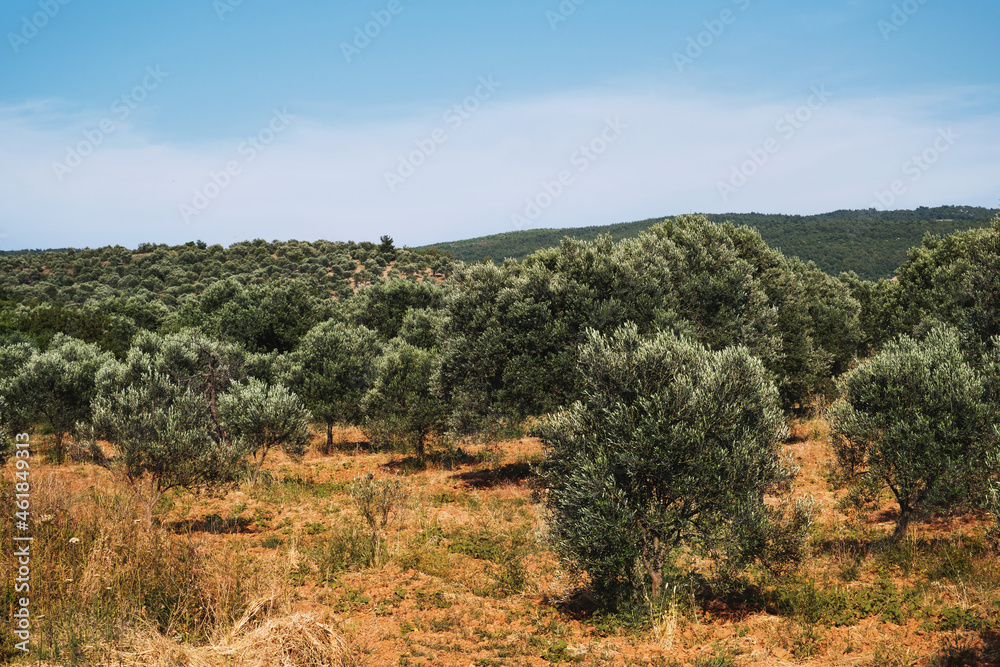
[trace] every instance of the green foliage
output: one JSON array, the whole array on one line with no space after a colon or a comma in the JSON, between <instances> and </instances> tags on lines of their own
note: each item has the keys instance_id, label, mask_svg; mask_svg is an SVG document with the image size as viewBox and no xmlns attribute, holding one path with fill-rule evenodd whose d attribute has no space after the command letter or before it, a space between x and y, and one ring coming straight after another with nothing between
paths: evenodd
<instances>
[{"instance_id":1,"label":"green foliage","mask_svg":"<svg viewBox=\"0 0 1000 667\"><path fill-rule=\"evenodd\" d=\"M239 343L251 352L290 352L315 322L317 314L306 289L294 283L255 285L244 287L234 280L215 283L205 290L200 303L201 310L204 314L204 327L207 332L219 338Z\"/></svg>"},{"instance_id":2,"label":"green foliage","mask_svg":"<svg viewBox=\"0 0 1000 667\"><path fill-rule=\"evenodd\" d=\"M379 252L384 255L389 255L395 252L394 242L391 236L384 235L380 237Z\"/></svg>"},{"instance_id":3,"label":"green foliage","mask_svg":"<svg viewBox=\"0 0 1000 667\"><path fill-rule=\"evenodd\" d=\"M61 334L55 334L47 351L26 356L30 350L22 344L7 348L3 354L3 364L12 375L0 383L0 394L8 414L4 414L4 422L18 430L25 430L28 425L42 423L50 427L55 437L55 446L51 457L58 463L63 462L65 455L65 438L74 428L77 422L89 422L91 418L91 402L96 392L95 379L99 370L109 359L109 355L101 351L96 345L88 344Z\"/></svg>"},{"instance_id":4,"label":"green foliage","mask_svg":"<svg viewBox=\"0 0 1000 667\"><path fill-rule=\"evenodd\" d=\"M325 318L333 303L330 296L347 297L354 291L357 265L363 261L377 267L396 261L390 275L410 279L430 273L443 278L455 263L447 254L395 249L385 255L372 243L271 242L256 239L226 247L193 243L176 246L144 244L134 253L120 246L95 249L0 253L0 335L23 333L44 348L58 331L97 345L122 359L132 337L141 329L163 333L176 332L186 327L204 326L206 332L243 343L253 351L290 350L309 327ZM229 293L232 299L218 299L219 295ZM213 289L218 283L232 286Z\"/></svg>"},{"instance_id":5,"label":"green foliage","mask_svg":"<svg viewBox=\"0 0 1000 667\"><path fill-rule=\"evenodd\" d=\"M936 328L921 342L905 336L887 345L883 351L847 375L841 382L845 399L830 409L833 448L841 475L860 498L874 498L886 487L893 493L900 510L894 540L902 539L914 512L936 507L950 507L965 504L977 497L996 469L991 469L990 453L997 436L991 418L995 413L986 401L983 376L965 360L958 334L952 329Z\"/></svg>"},{"instance_id":6,"label":"green foliage","mask_svg":"<svg viewBox=\"0 0 1000 667\"><path fill-rule=\"evenodd\" d=\"M371 385L376 363L382 347L375 332L363 326L351 326L333 321L327 321L316 326L305 335L296 350L290 355L283 378L300 396L315 417L325 422L327 429L327 449L332 445L332 426L337 423L360 425L363 420L361 402Z\"/></svg>"},{"instance_id":7,"label":"green foliage","mask_svg":"<svg viewBox=\"0 0 1000 667\"><path fill-rule=\"evenodd\" d=\"M880 579L865 587L850 588L838 586L822 589L814 580L805 578L794 578L782 583L774 593L774 604L782 614L794 618L807 625L854 626L864 619L879 615L886 621L901 625L918 613L922 606L921 593L915 588L900 588L890 580Z\"/></svg>"},{"instance_id":8,"label":"green foliage","mask_svg":"<svg viewBox=\"0 0 1000 667\"><path fill-rule=\"evenodd\" d=\"M811 266L790 260L768 247L754 230L715 224L700 216L681 216L615 245L608 236L593 242L564 241L560 248L537 252L520 263L486 264L459 268L439 332L443 356L437 384L451 407L450 426L460 432L475 431L495 422L516 422L564 407L579 397L583 384L576 363L582 333L587 327L604 331L632 322L643 334L667 329L687 336L714 350L741 344L761 359L778 381L784 405L806 404L810 395L830 389L830 373L846 369L859 347L858 305L846 287Z\"/></svg>"},{"instance_id":9,"label":"green foliage","mask_svg":"<svg viewBox=\"0 0 1000 667\"><path fill-rule=\"evenodd\" d=\"M651 586L654 598L664 592L664 569L685 549L688 553L708 555L736 566L763 557L771 518L763 502L763 494L784 490L794 474L778 454L785 429L775 389L760 361L743 348L731 347L717 353L668 332L645 338L630 324L607 337L591 331L581 352L581 366L588 385L582 399L565 411L548 417L541 430L548 450L539 472L547 491L546 503L551 516L552 539L556 550L589 574L597 596L609 603Z\"/></svg>"},{"instance_id":10,"label":"green foliage","mask_svg":"<svg viewBox=\"0 0 1000 667\"><path fill-rule=\"evenodd\" d=\"M880 349L902 330L904 317L900 300L900 281L882 279L872 282L861 280L856 273L851 272L840 275L839 281L847 287L852 297L859 303L860 344L859 357L865 357Z\"/></svg>"},{"instance_id":11,"label":"green foliage","mask_svg":"<svg viewBox=\"0 0 1000 667\"><path fill-rule=\"evenodd\" d=\"M16 449L15 444L15 440L7 433L6 429L0 428L0 466L5 465L8 460L13 456Z\"/></svg>"},{"instance_id":12,"label":"green foliage","mask_svg":"<svg viewBox=\"0 0 1000 667\"><path fill-rule=\"evenodd\" d=\"M461 554L497 565L494 580L490 586L476 589L476 594L486 594L501 597L522 592L527 585L528 577L523 561L527 551L528 538L525 530L517 530L511 535L505 535L484 529L472 532L462 531L452 536L447 548L449 552Z\"/></svg>"},{"instance_id":13,"label":"green foliage","mask_svg":"<svg viewBox=\"0 0 1000 667\"><path fill-rule=\"evenodd\" d=\"M366 327L377 332L383 339L388 340L399 335L406 313L412 309L441 309L445 290L433 282L425 281L418 282L406 280L393 279L377 281L360 288L345 304L345 315L352 324Z\"/></svg>"},{"instance_id":14,"label":"green foliage","mask_svg":"<svg viewBox=\"0 0 1000 667\"><path fill-rule=\"evenodd\" d=\"M374 446L398 449L413 449L422 457L426 451L426 440L431 434L444 432L447 405L431 391L431 381L438 364L437 351L416 347L396 337L387 344L375 367L374 382L361 403L365 415L364 430Z\"/></svg>"},{"instance_id":15,"label":"green foliage","mask_svg":"<svg viewBox=\"0 0 1000 667\"><path fill-rule=\"evenodd\" d=\"M790 256L816 262L820 269L831 275L853 271L869 280L889 278L906 258L908 249L918 244L925 234L942 235L965 229L988 226L995 212L984 208L957 206L943 206L934 208L921 207L911 211L843 210L814 216L746 214L710 214L705 217L716 223L729 222L756 228L768 244ZM590 242L605 234L619 240L635 237L664 218L656 218L635 222L582 228L540 229L512 232L458 241L438 243L431 247L466 262L511 258L520 260L541 249L556 246L566 237Z\"/></svg>"},{"instance_id":16,"label":"green foliage","mask_svg":"<svg viewBox=\"0 0 1000 667\"><path fill-rule=\"evenodd\" d=\"M977 358L989 349L991 337L1000 336L1000 215L991 227L943 236L926 236L920 246L911 250L908 261L901 266L899 272L899 309L902 314L899 333L921 336L942 322L958 329L964 349Z\"/></svg>"},{"instance_id":17,"label":"green foliage","mask_svg":"<svg viewBox=\"0 0 1000 667\"><path fill-rule=\"evenodd\" d=\"M241 374L238 351L190 334L162 337L146 334L139 336L124 362L110 361L101 370L97 379L97 394L93 401L93 437L91 449L96 462L119 473L130 482L143 499L150 522L156 503L165 491L176 487L190 488L235 480L246 452L231 441L218 415L220 397ZM116 449L109 458L97 444L96 437L108 441Z\"/></svg>"},{"instance_id":18,"label":"green foliage","mask_svg":"<svg viewBox=\"0 0 1000 667\"><path fill-rule=\"evenodd\" d=\"M254 458L255 468L253 479L256 480L267 454L272 447L280 444L286 453L293 458L301 458L309 441L308 427L311 415L301 404L297 396L282 385L268 385L259 380L251 378L243 382L233 382L218 401L218 413L228 435L237 447Z\"/></svg>"}]
</instances>

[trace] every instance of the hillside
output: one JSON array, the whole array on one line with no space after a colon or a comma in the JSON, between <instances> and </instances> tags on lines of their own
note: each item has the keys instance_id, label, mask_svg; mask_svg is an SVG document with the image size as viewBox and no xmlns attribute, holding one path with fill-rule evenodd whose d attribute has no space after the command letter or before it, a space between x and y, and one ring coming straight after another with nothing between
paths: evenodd
<instances>
[{"instance_id":1,"label":"hillside","mask_svg":"<svg viewBox=\"0 0 1000 667\"><path fill-rule=\"evenodd\" d=\"M756 228L768 244L788 255L814 261L819 268L832 275L851 270L866 279L889 278L906 259L908 249L919 245L925 234L944 235L956 231L988 226L997 211L978 207L945 206L934 208L922 207L912 211L843 210L812 216L751 214L707 214L713 222L731 222ZM663 219L653 218L646 220L602 226L556 229L536 229L511 232L458 241L438 243L426 247L449 252L461 261L478 261L488 257L498 260L509 258L520 259L540 249L557 245L564 236L589 241L602 234L609 234L616 240L633 237Z\"/></svg>"}]
</instances>

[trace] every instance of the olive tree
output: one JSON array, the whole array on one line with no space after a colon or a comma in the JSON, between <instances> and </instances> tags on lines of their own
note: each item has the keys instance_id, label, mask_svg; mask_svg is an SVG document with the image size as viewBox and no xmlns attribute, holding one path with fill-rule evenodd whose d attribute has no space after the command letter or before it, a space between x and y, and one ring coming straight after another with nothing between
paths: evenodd
<instances>
[{"instance_id":1,"label":"olive tree","mask_svg":"<svg viewBox=\"0 0 1000 667\"><path fill-rule=\"evenodd\" d=\"M558 552L590 575L596 595L608 603L649 586L655 596L663 593L665 567L684 549L736 566L766 555L769 539L777 534L763 495L787 490L795 471L781 455L780 443L786 432L777 391L761 361L741 346L712 351L691 340L668 332L643 337L631 323L608 335L588 330L580 354L580 370L587 383L580 400L564 411L548 416L540 430L547 450L539 471L545 488L552 538ZM808 512L798 512L799 527L809 524Z\"/></svg>"},{"instance_id":2,"label":"olive tree","mask_svg":"<svg viewBox=\"0 0 1000 667\"><path fill-rule=\"evenodd\" d=\"M92 445L96 460L104 466L121 474L135 490L145 508L148 521L152 522L154 506L166 491L176 488L190 488L235 480L245 453L226 439L213 437L209 408L202 396L188 388L181 387L171 381L167 375L153 371L142 375L142 381L110 394L98 396L93 402L93 425L95 440ZM97 444L96 438L104 439L114 446L115 452L108 458Z\"/></svg>"},{"instance_id":3,"label":"olive tree","mask_svg":"<svg viewBox=\"0 0 1000 667\"><path fill-rule=\"evenodd\" d=\"M998 437L993 423L996 414L983 373L965 360L958 331L940 326L931 331L922 342L904 335L890 343L878 354L843 377L841 383L844 398L829 410L832 438L838 468L858 499L874 499L887 488L900 508L893 539L897 541L904 537L915 513L935 507L951 507L972 501L987 484L992 471L991 454Z\"/></svg>"},{"instance_id":4,"label":"olive tree","mask_svg":"<svg viewBox=\"0 0 1000 667\"><path fill-rule=\"evenodd\" d=\"M95 394L95 378L99 368L111 358L109 354L101 351L97 346L57 333L45 352L35 353L26 358L30 349L23 345L16 346L3 355L3 363L11 374L0 386L4 401L15 420L24 425L43 423L50 427L55 439L52 457L59 464L65 459L65 439L73 430L77 422L89 422L91 414L91 401Z\"/></svg>"},{"instance_id":5,"label":"olive tree","mask_svg":"<svg viewBox=\"0 0 1000 667\"><path fill-rule=\"evenodd\" d=\"M298 347L287 359L287 368L283 374L284 381L297 393L315 418L326 424L326 450L333 445L332 427L338 423L360 425L363 420L360 403L370 386L375 364L381 350L381 344L375 332L363 326L351 326L330 320L313 327L303 338Z\"/></svg>"},{"instance_id":6,"label":"olive tree","mask_svg":"<svg viewBox=\"0 0 1000 667\"><path fill-rule=\"evenodd\" d=\"M963 349L977 355L985 354L990 346L990 339L1000 334L1000 214L989 228L963 231L944 236L927 235L920 246L909 251L909 259L898 270L898 294L901 312L899 333L922 335L941 322L957 328L962 338Z\"/></svg>"},{"instance_id":7,"label":"olive tree","mask_svg":"<svg viewBox=\"0 0 1000 667\"><path fill-rule=\"evenodd\" d=\"M280 444L286 453L296 459L302 456L308 443L310 414L302 405L297 396L281 384L269 385L252 377L244 383L235 382L219 400L219 414L228 434L241 450L253 457L254 463L253 481L256 482L266 456L272 447Z\"/></svg>"},{"instance_id":8,"label":"olive tree","mask_svg":"<svg viewBox=\"0 0 1000 667\"><path fill-rule=\"evenodd\" d=\"M137 336L124 361L109 360L97 374L93 411L91 449L96 462L124 476L138 494L151 522L156 503L163 494L174 488L195 488L234 481L242 471L246 450L232 438L220 416L220 401L234 382L242 378L242 357L239 348L223 345L190 332L163 337L146 332ZM98 439L108 442L114 451L107 455L98 443Z\"/></svg>"},{"instance_id":9,"label":"olive tree","mask_svg":"<svg viewBox=\"0 0 1000 667\"><path fill-rule=\"evenodd\" d=\"M431 383L438 365L438 355L435 350L418 347L406 342L401 338L394 338L386 346L376 365L373 383L362 402L365 418L364 430L375 446L391 446L415 449L419 456L424 456L426 440L431 434L444 432L447 413L446 405L442 399L433 393Z\"/></svg>"}]
</instances>

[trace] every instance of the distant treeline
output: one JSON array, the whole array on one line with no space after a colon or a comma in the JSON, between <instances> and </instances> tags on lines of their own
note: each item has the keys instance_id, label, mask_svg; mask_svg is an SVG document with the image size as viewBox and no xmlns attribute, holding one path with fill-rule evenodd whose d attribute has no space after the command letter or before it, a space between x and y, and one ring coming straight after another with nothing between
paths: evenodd
<instances>
[{"instance_id":1,"label":"distant treeline","mask_svg":"<svg viewBox=\"0 0 1000 667\"><path fill-rule=\"evenodd\" d=\"M822 270L834 276L851 271L866 279L891 278L907 258L907 250L920 244L925 234L946 235L953 232L988 226L998 211L984 208L964 206L943 206L934 208L921 207L913 211L843 210L813 216L750 214L707 214L707 218L715 223L727 222L756 228L768 245L787 255L814 262ZM590 227L517 231L458 241L437 243L430 246L450 253L457 259L468 262L491 258L499 262L507 258L522 259L540 249L556 246L566 236L580 240L593 240L605 233L616 241L634 237L664 219L654 218L635 222Z\"/></svg>"}]
</instances>

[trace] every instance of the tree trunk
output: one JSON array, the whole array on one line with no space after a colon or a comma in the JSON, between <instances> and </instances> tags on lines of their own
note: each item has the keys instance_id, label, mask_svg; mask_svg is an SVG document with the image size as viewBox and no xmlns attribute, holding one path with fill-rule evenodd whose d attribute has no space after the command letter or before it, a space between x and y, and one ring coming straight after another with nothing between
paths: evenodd
<instances>
[{"instance_id":1,"label":"tree trunk","mask_svg":"<svg viewBox=\"0 0 1000 667\"><path fill-rule=\"evenodd\" d=\"M663 559L660 550L660 542L659 537L653 537L653 542L651 550L649 546L644 546L642 552L643 560L647 574L650 577L652 600L657 600L663 592Z\"/></svg>"},{"instance_id":2,"label":"tree trunk","mask_svg":"<svg viewBox=\"0 0 1000 667\"><path fill-rule=\"evenodd\" d=\"M326 427L326 441L324 454L328 455L332 452L333 446L333 422L327 422Z\"/></svg>"},{"instance_id":3,"label":"tree trunk","mask_svg":"<svg viewBox=\"0 0 1000 667\"><path fill-rule=\"evenodd\" d=\"M907 503L900 503L900 514L892 538L893 543L899 543L905 536L907 532L909 524L911 520L913 511L911 506Z\"/></svg>"},{"instance_id":4,"label":"tree trunk","mask_svg":"<svg viewBox=\"0 0 1000 667\"><path fill-rule=\"evenodd\" d=\"M269 447L262 447L260 458L257 462L252 478L252 486L257 484L258 477L263 465L266 455L268 451ZM256 459L256 455L254 458Z\"/></svg>"},{"instance_id":5,"label":"tree trunk","mask_svg":"<svg viewBox=\"0 0 1000 667\"><path fill-rule=\"evenodd\" d=\"M64 437L63 433L59 431L55 431L55 446L54 459L56 464L62 465L65 461L65 454L63 442Z\"/></svg>"}]
</instances>

